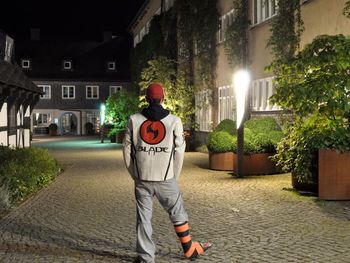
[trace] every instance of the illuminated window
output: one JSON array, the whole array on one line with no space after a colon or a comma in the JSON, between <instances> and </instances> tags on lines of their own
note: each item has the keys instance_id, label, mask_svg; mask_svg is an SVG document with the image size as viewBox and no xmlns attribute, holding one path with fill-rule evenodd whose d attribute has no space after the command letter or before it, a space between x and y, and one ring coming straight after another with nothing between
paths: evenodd
<instances>
[{"instance_id":1,"label":"illuminated window","mask_svg":"<svg viewBox=\"0 0 350 263\"><path fill-rule=\"evenodd\" d=\"M277 4L278 0L253 0L253 18L252 20L254 25L261 23L269 19L275 15L276 15L277 11Z\"/></svg>"},{"instance_id":2,"label":"illuminated window","mask_svg":"<svg viewBox=\"0 0 350 263\"><path fill-rule=\"evenodd\" d=\"M196 110L195 114L196 120L196 124L198 124L198 130L201 131L211 131L212 129L212 107L210 102L210 98L211 92L208 90L204 90L206 91L201 91L196 94L195 98Z\"/></svg>"},{"instance_id":3,"label":"illuminated window","mask_svg":"<svg viewBox=\"0 0 350 263\"><path fill-rule=\"evenodd\" d=\"M269 103L269 99L274 93L273 79L274 78L270 77L269 78L259 79L252 82L251 103L253 112L254 111L267 111L280 110L280 107L273 105Z\"/></svg>"},{"instance_id":4,"label":"illuminated window","mask_svg":"<svg viewBox=\"0 0 350 263\"><path fill-rule=\"evenodd\" d=\"M218 89L219 94L218 99L219 99L218 104L218 122L220 122L225 119L228 119L235 120L236 116L235 115L236 103L235 98L234 89L233 85L229 85L227 86L219 87L219 91Z\"/></svg>"}]
</instances>

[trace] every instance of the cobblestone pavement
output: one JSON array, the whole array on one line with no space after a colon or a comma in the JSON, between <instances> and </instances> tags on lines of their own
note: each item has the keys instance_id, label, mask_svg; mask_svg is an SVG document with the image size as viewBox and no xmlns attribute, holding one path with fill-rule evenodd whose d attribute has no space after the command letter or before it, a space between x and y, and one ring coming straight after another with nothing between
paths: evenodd
<instances>
[{"instance_id":1,"label":"cobblestone pavement","mask_svg":"<svg viewBox=\"0 0 350 263\"><path fill-rule=\"evenodd\" d=\"M207 155L202 153L186 153L184 169L179 182L190 218L190 224L194 239L214 242L213 248L196 262L350 262L350 202L322 202L313 197L303 197L282 188L290 188L290 175L282 175L249 177L239 180L232 177L226 172L211 171L207 169ZM131 262L135 256L134 248L135 232L135 206L132 181L124 169L120 145L107 143L100 144L97 139L77 138L60 138L56 139L42 138L35 141L34 146L49 147L50 151L64 166L65 170L55 181L0 220L0 262ZM175 234L165 212L156 202L153 216L154 236L158 248L157 262L188 262L181 258L181 250Z\"/></svg>"}]
</instances>

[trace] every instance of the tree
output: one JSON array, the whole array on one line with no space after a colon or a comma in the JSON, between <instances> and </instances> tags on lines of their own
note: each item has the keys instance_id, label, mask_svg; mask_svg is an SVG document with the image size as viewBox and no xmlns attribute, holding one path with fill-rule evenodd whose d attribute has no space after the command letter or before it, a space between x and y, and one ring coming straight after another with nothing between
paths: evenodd
<instances>
[{"instance_id":1,"label":"tree","mask_svg":"<svg viewBox=\"0 0 350 263\"><path fill-rule=\"evenodd\" d=\"M141 89L140 105L143 106L147 105L145 94L147 87L153 82L160 82L164 86L165 92L165 96L164 105L174 114L181 118L182 122L189 128L195 124L191 120L191 115L194 115L195 108L192 102L195 94L195 90L193 86L187 84L185 77L185 73L182 69L177 69L177 65L175 61L161 56L156 59L148 61L148 66L142 71L141 78L139 85Z\"/></svg>"},{"instance_id":2,"label":"tree","mask_svg":"<svg viewBox=\"0 0 350 263\"><path fill-rule=\"evenodd\" d=\"M329 36L323 35L317 37L292 59L285 63L279 63L275 80L276 92L271 98L271 102L279 105L294 117L294 121L286 130L286 135L278 146L276 158L278 164L286 171L293 171L300 182L317 182L317 150L324 148L337 149L341 151L350 151L350 46L350 38L342 35Z\"/></svg>"},{"instance_id":3,"label":"tree","mask_svg":"<svg viewBox=\"0 0 350 263\"><path fill-rule=\"evenodd\" d=\"M112 124L113 128L113 132L115 133L119 131L125 130L129 116L137 112L138 110L138 105L139 101L137 96L135 94L122 90L110 96L107 100L106 105L106 123Z\"/></svg>"}]
</instances>

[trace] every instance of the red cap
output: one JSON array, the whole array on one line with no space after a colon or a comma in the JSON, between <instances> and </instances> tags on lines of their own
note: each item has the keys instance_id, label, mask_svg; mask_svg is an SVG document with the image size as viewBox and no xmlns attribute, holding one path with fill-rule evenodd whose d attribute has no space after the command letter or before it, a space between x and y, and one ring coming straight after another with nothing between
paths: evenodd
<instances>
[{"instance_id":1,"label":"red cap","mask_svg":"<svg viewBox=\"0 0 350 263\"><path fill-rule=\"evenodd\" d=\"M146 93L146 97L149 99L163 99L164 97L164 90L162 84L158 83L151 83L148 87Z\"/></svg>"}]
</instances>

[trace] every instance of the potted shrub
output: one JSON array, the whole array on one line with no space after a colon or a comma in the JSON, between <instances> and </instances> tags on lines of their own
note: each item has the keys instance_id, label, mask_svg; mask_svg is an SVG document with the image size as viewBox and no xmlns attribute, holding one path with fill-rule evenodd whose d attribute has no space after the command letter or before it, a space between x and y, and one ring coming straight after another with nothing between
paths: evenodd
<instances>
[{"instance_id":1,"label":"potted shrub","mask_svg":"<svg viewBox=\"0 0 350 263\"><path fill-rule=\"evenodd\" d=\"M108 137L111 138L111 142L115 142L117 135L119 144L123 140L127 123L129 116L137 112L138 110L138 105L139 101L137 96L135 94L128 92L124 90L121 90L111 96L107 99L106 106L106 123L111 124L111 129L108 133Z\"/></svg>"},{"instance_id":2,"label":"potted shrub","mask_svg":"<svg viewBox=\"0 0 350 263\"><path fill-rule=\"evenodd\" d=\"M86 122L84 126L85 126L85 130L87 135L93 135L94 133L94 127L92 123L90 122Z\"/></svg>"},{"instance_id":3,"label":"potted shrub","mask_svg":"<svg viewBox=\"0 0 350 263\"><path fill-rule=\"evenodd\" d=\"M287 129L286 135L279 146L275 158L284 171L291 171L298 183L310 183L317 186L319 197L323 199L342 200L350 200L350 177L348 172L350 168L350 98L349 94L350 86L349 80L350 72L350 39L342 35L330 36L324 35L317 37L291 60L286 63L275 63L274 67L277 74L275 80L276 92L272 99L272 103L276 103L286 110L293 121Z\"/></svg>"},{"instance_id":4,"label":"potted shrub","mask_svg":"<svg viewBox=\"0 0 350 263\"><path fill-rule=\"evenodd\" d=\"M244 175L265 174L271 174L276 173L276 165L269 159L276 151L277 142L282 138L282 133L281 129L273 118L268 117L266 118L252 119L246 122L244 132L245 136L244 143L244 161L243 159ZM207 145L209 150L209 165L211 169L218 170L233 170L235 174L237 169L236 165L237 155L237 147L236 126L234 121L229 120L225 120L220 123L214 131L208 135Z\"/></svg>"},{"instance_id":5,"label":"potted shrub","mask_svg":"<svg viewBox=\"0 0 350 263\"><path fill-rule=\"evenodd\" d=\"M213 132L209 133L207 139L207 146L209 153L209 165L210 169L217 170L233 170L233 150L232 152L234 140L233 136L236 132L236 123L229 119L227 119L220 122Z\"/></svg>"},{"instance_id":6,"label":"potted shrub","mask_svg":"<svg viewBox=\"0 0 350 263\"><path fill-rule=\"evenodd\" d=\"M56 123L51 123L48 128L49 128L49 135L52 136L57 136L58 134L58 127Z\"/></svg>"}]
</instances>

